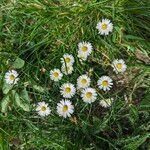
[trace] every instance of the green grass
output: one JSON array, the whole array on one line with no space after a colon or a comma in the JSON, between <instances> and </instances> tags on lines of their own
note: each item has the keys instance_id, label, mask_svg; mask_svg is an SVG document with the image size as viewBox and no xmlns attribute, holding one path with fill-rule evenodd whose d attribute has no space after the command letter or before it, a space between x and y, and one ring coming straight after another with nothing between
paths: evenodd
<instances>
[{"instance_id":1,"label":"green grass","mask_svg":"<svg viewBox=\"0 0 150 150\"><path fill-rule=\"evenodd\" d=\"M26 102L31 111L25 111L17 106L12 96L6 111L0 114L0 149L5 150L27 149L44 150L102 150L146 150L150 149L149 141L150 117L150 61L145 63L145 59L149 60L150 52L150 44L149 40L150 24L150 3L146 0L90 0L75 1L67 0L21 0L17 0L14 4L10 1L1 0L0 29L0 101L2 102L7 95L11 94L12 90L18 93L22 97L21 92L24 88L29 96ZM99 97L95 102L90 105L85 104L78 95L71 99L75 107L74 119L78 122L74 122L69 119L63 119L56 114L56 104L60 101L61 97L59 90L60 85L68 81L75 84L78 76L87 72L91 67L95 70L90 73L92 81L92 87L95 87L98 77L105 74L110 76L114 79L115 85L111 91L106 93L97 89ZM49 71L54 68L61 68L60 59L64 53L71 53L75 58L74 71L71 76L65 76L57 85L49 79ZM14 68L14 62L18 57L25 61L24 67L17 69L20 76L19 84L12 89L5 95L4 88L3 78L7 70ZM81 64L77 57L77 44L81 41L90 41L94 47L92 54L85 63ZM113 21L114 28L113 32L107 36L101 36L96 29L96 23L103 18L107 18ZM42 100L48 102L52 110L52 115L45 118L38 117L32 106ZM113 60L119 58L126 60L128 68L126 72L122 77L113 73L110 65ZM103 98L109 98L114 96L115 102L110 109L104 109L99 105L99 101ZM140 50L144 56L140 59L136 57L137 50ZM43 75L39 69L45 68L46 71ZM123 83L118 83L118 80L123 80Z\"/></svg>"}]
</instances>

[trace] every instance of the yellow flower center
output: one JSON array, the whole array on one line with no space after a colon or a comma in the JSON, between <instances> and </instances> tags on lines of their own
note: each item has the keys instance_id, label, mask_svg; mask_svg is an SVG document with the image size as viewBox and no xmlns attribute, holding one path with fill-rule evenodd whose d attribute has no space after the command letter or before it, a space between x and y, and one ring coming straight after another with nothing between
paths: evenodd
<instances>
[{"instance_id":1,"label":"yellow flower center","mask_svg":"<svg viewBox=\"0 0 150 150\"><path fill-rule=\"evenodd\" d=\"M86 52L88 50L87 46L83 46L82 49L83 52Z\"/></svg>"},{"instance_id":2,"label":"yellow flower center","mask_svg":"<svg viewBox=\"0 0 150 150\"><path fill-rule=\"evenodd\" d=\"M119 64L116 64L116 68L118 69L122 69L123 65L121 63L117 63Z\"/></svg>"},{"instance_id":3,"label":"yellow flower center","mask_svg":"<svg viewBox=\"0 0 150 150\"><path fill-rule=\"evenodd\" d=\"M86 79L82 79L81 82L82 84L86 84L87 82L87 80Z\"/></svg>"},{"instance_id":4,"label":"yellow flower center","mask_svg":"<svg viewBox=\"0 0 150 150\"><path fill-rule=\"evenodd\" d=\"M71 61L70 58L65 58L65 62L68 63Z\"/></svg>"},{"instance_id":5,"label":"yellow flower center","mask_svg":"<svg viewBox=\"0 0 150 150\"><path fill-rule=\"evenodd\" d=\"M69 87L65 88L65 92L68 93L72 92L71 91L71 89L72 88Z\"/></svg>"},{"instance_id":6,"label":"yellow flower center","mask_svg":"<svg viewBox=\"0 0 150 150\"><path fill-rule=\"evenodd\" d=\"M63 107L63 112L64 112L68 111L68 107L69 106L65 105Z\"/></svg>"},{"instance_id":7,"label":"yellow flower center","mask_svg":"<svg viewBox=\"0 0 150 150\"><path fill-rule=\"evenodd\" d=\"M109 83L107 82L109 81L105 80L102 82L102 86L107 87Z\"/></svg>"},{"instance_id":8,"label":"yellow flower center","mask_svg":"<svg viewBox=\"0 0 150 150\"><path fill-rule=\"evenodd\" d=\"M41 111L46 111L46 107L44 106L42 106L41 109Z\"/></svg>"},{"instance_id":9,"label":"yellow flower center","mask_svg":"<svg viewBox=\"0 0 150 150\"><path fill-rule=\"evenodd\" d=\"M108 25L104 23L101 25L101 28L104 30L106 30Z\"/></svg>"},{"instance_id":10,"label":"yellow flower center","mask_svg":"<svg viewBox=\"0 0 150 150\"><path fill-rule=\"evenodd\" d=\"M53 75L54 77L58 77L59 76L58 72L54 72Z\"/></svg>"},{"instance_id":11,"label":"yellow flower center","mask_svg":"<svg viewBox=\"0 0 150 150\"><path fill-rule=\"evenodd\" d=\"M86 95L87 98L89 98L93 95L92 92L87 92Z\"/></svg>"},{"instance_id":12,"label":"yellow flower center","mask_svg":"<svg viewBox=\"0 0 150 150\"><path fill-rule=\"evenodd\" d=\"M10 76L10 80L15 80L15 77L12 73Z\"/></svg>"}]
</instances>

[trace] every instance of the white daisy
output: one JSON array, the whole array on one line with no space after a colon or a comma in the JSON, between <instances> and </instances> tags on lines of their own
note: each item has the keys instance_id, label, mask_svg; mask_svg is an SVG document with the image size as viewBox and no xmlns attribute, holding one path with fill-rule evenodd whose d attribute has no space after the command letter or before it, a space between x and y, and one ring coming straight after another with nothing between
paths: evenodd
<instances>
[{"instance_id":1,"label":"white daisy","mask_svg":"<svg viewBox=\"0 0 150 150\"><path fill-rule=\"evenodd\" d=\"M93 48L90 42L80 42L78 45L78 57L84 60L88 59L87 58L87 56L89 56L92 52Z\"/></svg>"},{"instance_id":2,"label":"white daisy","mask_svg":"<svg viewBox=\"0 0 150 150\"><path fill-rule=\"evenodd\" d=\"M107 91L109 91L113 84L112 79L108 76L103 76L98 80L98 84L99 88L104 90L105 91L109 90Z\"/></svg>"},{"instance_id":3,"label":"white daisy","mask_svg":"<svg viewBox=\"0 0 150 150\"><path fill-rule=\"evenodd\" d=\"M59 115L60 116L65 117L63 118L71 117L71 113L72 115L74 111L74 107L71 102L72 101L66 100L61 100L57 105L57 112Z\"/></svg>"},{"instance_id":4,"label":"white daisy","mask_svg":"<svg viewBox=\"0 0 150 150\"><path fill-rule=\"evenodd\" d=\"M78 51L77 57L79 58L81 62L84 61L86 61L88 56L83 53L81 53Z\"/></svg>"},{"instance_id":5,"label":"white daisy","mask_svg":"<svg viewBox=\"0 0 150 150\"><path fill-rule=\"evenodd\" d=\"M13 70L9 70L11 71L6 72L5 76L5 80L7 84L17 84L18 80L19 80L17 71Z\"/></svg>"},{"instance_id":6,"label":"white daisy","mask_svg":"<svg viewBox=\"0 0 150 150\"><path fill-rule=\"evenodd\" d=\"M91 87L87 88L83 90L82 91L81 96L83 101L87 103L91 103L95 101L97 97L97 94L95 89L93 88L89 88Z\"/></svg>"},{"instance_id":7,"label":"white daisy","mask_svg":"<svg viewBox=\"0 0 150 150\"><path fill-rule=\"evenodd\" d=\"M90 78L85 74L80 76L79 76L77 80L77 85L78 89L83 88L88 88L86 87L90 86L90 82L91 82Z\"/></svg>"},{"instance_id":8,"label":"white daisy","mask_svg":"<svg viewBox=\"0 0 150 150\"><path fill-rule=\"evenodd\" d=\"M109 99L105 99L101 100L99 104L103 107L106 108L111 106L113 102L114 99L112 98L107 98Z\"/></svg>"},{"instance_id":9,"label":"white daisy","mask_svg":"<svg viewBox=\"0 0 150 150\"><path fill-rule=\"evenodd\" d=\"M37 107L36 105L36 110L38 114L39 115L43 117L46 116L48 116L51 112L50 107L49 109L48 104L43 101L44 102L38 102Z\"/></svg>"},{"instance_id":10,"label":"white daisy","mask_svg":"<svg viewBox=\"0 0 150 150\"><path fill-rule=\"evenodd\" d=\"M61 95L65 98L70 98L74 96L76 91L76 90L73 84L69 83L65 83L60 87L60 91Z\"/></svg>"},{"instance_id":11,"label":"white daisy","mask_svg":"<svg viewBox=\"0 0 150 150\"><path fill-rule=\"evenodd\" d=\"M126 65L124 60L120 59L119 60L117 59L113 61L112 64L113 69L118 75L118 73L122 73L126 71L127 67L127 65Z\"/></svg>"},{"instance_id":12,"label":"white daisy","mask_svg":"<svg viewBox=\"0 0 150 150\"><path fill-rule=\"evenodd\" d=\"M111 33L113 29L113 25L109 19L103 19L99 22L98 23L96 27L98 29L99 33L99 34L104 35L108 35L110 31Z\"/></svg>"},{"instance_id":13,"label":"white daisy","mask_svg":"<svg viewBox=\"0 0 150 150\"><path fill-rule=\"evenodd\" d=\"M51 70L50 73L50 79L54 81L58 81L62 79L63 75L60 71L59 69L53 69L55 70Z\"/></svg>"},{"instance_id":14,"label":"white daisy","mask_svg":"<svg viewBox=\"0 0 150 150\"><path fill-rule=\"evenodd\" d=\"M68 65L66 66L73 65L74 61L74 57L70 54L64 54L62 58L61 59L61 63L64 65Z\"/></svg>"},{"instance_id":15,"label":"white daisy","mask_svg":"<svg viewBox=\"0 0 150 150\"><path fill-rule=\"evenodd\" d=\"M69 75L72 74L73 70L73 66L72 65L68 65L70 66L64 64L64 66L63 64L61 69L62 71L65 75Z\"/></svg>"}]
</instances>

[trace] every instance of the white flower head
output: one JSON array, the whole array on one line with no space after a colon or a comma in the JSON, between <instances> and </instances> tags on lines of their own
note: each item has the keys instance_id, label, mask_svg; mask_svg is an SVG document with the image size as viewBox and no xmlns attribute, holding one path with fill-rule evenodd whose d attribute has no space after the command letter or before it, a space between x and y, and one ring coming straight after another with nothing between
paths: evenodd
<instances>
[{"instance_id":1,"label":"white flower head","mask_svg":"<svg viewBox=\"0 0 150 150\"><path fill-rule=\"evenodd\" d=\"M73 70L73 66L71 65L67 65L63 64L61 69L62 71L65 75L69 75L72 74Z\"/></svg>"},{"instance_id":2,"label":"white flower head","mask_svg":"<svg viewBox=\"0 0 150 150\"><path fill-rule=\"evenodd\" d=\"M65 53L61 59L61 63L64 65L68 65L66 66L73 65L74 61L74 59L73 55L69 54L66 53L66 55Z\"/></svg>"},{"instance_id":3,"label":"white flower head","mask_svg":"<svg viewBox=\"0 0 150 150\"><path fill-rule=\"evenodd\" d=\"M112 79L108 76L102 76L98 81L98 83L97 83L100 89L103 89L105 91L109 91L110 89L111 88L112 88L113 83Z\"/></svg>"},{"instance_id":4,"label":"white flower head","mask_svg":"<svg viewBox=\"0 0 150 150\"><path fill-rule=\"evenodd\" d=\"M86 61L88 56L88 55L85 54L78 51L77 57L79 58L81 62L84 61Z\"/></svg>"},{"instance_id":5,"label":"white flower head","mask_svg":"<svg viewBox=\"0 0 150 150\"><path fill-rule=\"evenodd\" d=\"M7 84L14 85L12 84L17 84L18 80L19 80L17 71L13 70L8 70L10 71L6 72L5 76L5 80Z\"/></svg>"},{"instance_id":6,"label":"white flower head","mask_svg":"<svg viewBox=\"0 0 150 150\"><path fill-rule=\"evenodd\" d=\"M98 29L99 33L99 34L104 35L108 35L111 31L112 33L113 27L113 25L109 19L103 19L99 22L98 23L96 27Z\"/></svg>"},{"instance_id":7,"label":"white flower head","mask_svg":"<svg viewBox=\"0 0 150 150\"><path fill-rule=\"evenodd\" d=\"M90 86L91 79L85 74L80 76L79 76L77 80L77 87L78 89L82 88L86 88Z\"/></svg>"},{"instance_id":8,"label":"white flower head","mask_svg":"<svg viewBox=\"0 0 150 150\"><path fill-rule=\"evenodd\" d=\"M80 42L78 45L78 57L81 59L86 60L88 56L92 53L93 48L90 42Z\"/></svg>"},{"instance_id":9,"label":"white flower head","mask_svg":"<svg viewBox=\"0 0 150 150\"><path fill-rule=\"evenodd\" d=\"M37 107L36 105L36 110L39 116L40 115L41 117L48 116L51 112L51 111L49 107L48 108L48 104L43 101L42 102L38 102Z\"/></svg>"},{"instance_id":10,"label":"white flower head","mask_svg":"<svg viewBox=\"0 0 150 150\"><path fill-rule=\"evenodd\" d=\"M54 69L50 71L50 79L54 81L58 81L62 79L63 75L59 69Z\"/></svg>"},{"instance_id":11,"label":"white flower head","mask_svg":"<svg viewBox=\"0 0 150 150\"><path fill-rule=\"evenodd\" d=\"M105 99L101 100L99 104L103 107L106 108L111 106L114 100L113 98L107 98L109 99Z\"/></svg>"},{"instance_id":12,"label":"white flower head","mask_svg":"<svg viewBox=\"0 0 150 150\"><path fill-rule=\"evenodd\" d=\"M95 89L93 88L89 88L91 87L84 89L83 88L81 95L83 101L87 103L91 103L95 101L97 97L97 94Z\"/></svg>"},{"instance_id":13,"label":"white flower head","mask_svg":"<svg viewBox=\"0 0 150 150\"><path fill-rule=\"evenodd\" d=\"M127 65L126 65L124 60L120 59L119 60L117 59L113 61L112 64L113 69L116 73L116 74L125 72L127 68Z\"/></svg>"},{"instance_id":14,"label":"white flower head","mask_svg":"<svg viewBox=\"0 0 150 150\"><path fill-rule=\"evenodd\" d=\"M76 92L76 90L73 84L69 83L64 83L60 88L60 92L63 97L66 98L70 98L74 96Z\"/></svg>"},{"instance_id":15,"label":"white flower head","mask_svg":"<svg viewBox=\"0 0 150 150\"><path fill-rule=\"evenodd\" d=\"M72 101L66 100L61 100L57 105L57 112L59 115L60 116L65 117L63 118L71 117L71 113L72 115L74 111L74 107L71 102Z\"/></svg>"}]
</instances>

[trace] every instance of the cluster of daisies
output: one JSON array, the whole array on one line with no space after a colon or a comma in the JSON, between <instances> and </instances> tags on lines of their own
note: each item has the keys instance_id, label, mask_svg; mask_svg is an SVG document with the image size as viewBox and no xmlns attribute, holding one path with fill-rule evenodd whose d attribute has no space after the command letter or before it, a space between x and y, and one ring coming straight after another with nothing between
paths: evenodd
<instances>
[{"instance_id":1,"label":"cluster of daisies","mask_svg":"<svg viewBox=\"0 0 150 150\"><path fill-rule=\"evenodd\" d=\"M82 101L89 104L95 101L96 101L98 95L96 89L91 87L91 81L90 77L86 74L82 74L84 75L81 75L77 78L76 85L73 84L68 82L65 83L60 86L60 93L63 98L58 104L57 102L57 111L58 115L64 117L64 118L69 117L73 114L74 110L74 107L70 99L74 97L76 93L80 94ZM62 63L61 70L57 68L56 68L50 71L50 79L55 82L56 82L60 81L63 77L64 75L68 75L72 74L73 70L73 66L75 61L73 55L69 54L64 54L61 59L61 65ZM92 52L93 51L93 47L91 43L89 42L84 42L86 41L78 43L78 48L77 55L79 59L79 60L86 61L88 57ZM97 85L99 89L105 91L109 91L113 86L113 81L110 76L105 75L101 77L97 80ZM108 35L113 29L113 24L107 19L101 19L103 20L99 22L96 27L101 35ZM111 65L116 74L125 72L127 67L123 59L117 59L113 61ZM37 113L41 116L48 116L51 112L51 110L48 104L43 101L44 102L38 102L37 106L36 104L36 109ZM5 77L6 83L11 84L16 84L19 79L18 74L15 70L11 70L6 73ZM108 99L102 100L100 101L100 105L104 107L110 107L113 101L113 97Z\"/></svg>"}]
</instances>

